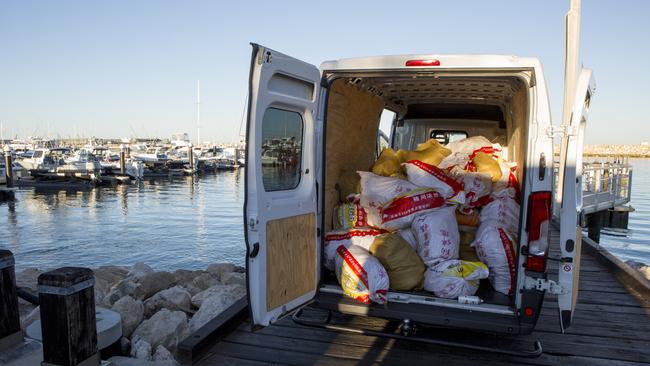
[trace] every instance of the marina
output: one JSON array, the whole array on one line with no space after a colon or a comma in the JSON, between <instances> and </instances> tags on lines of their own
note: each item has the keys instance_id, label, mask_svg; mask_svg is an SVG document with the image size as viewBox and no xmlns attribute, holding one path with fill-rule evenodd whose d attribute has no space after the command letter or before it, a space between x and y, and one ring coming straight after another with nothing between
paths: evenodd
<instances>
[{"instance_id":1,"label":"marina","mask_svg":"<svg viewBox=\"0 0 650 366\"><path fill-rule=\"evenodd\" d=\"M38 7L17 3L0 4L1 38L8 57L0 59L5 74L0 91L0 366L381 365L650 365L650 137L643 108L646 79L642 30L650 3L616 4L567 0L561 4L505 2L379 7L361 3L329 4L355 19L342 27L313 27L331 22L333 13L309 4L279 6L272 2L221 5L214 3L76 3L65 6L37 0ZM411 24L430 24L435 12L436 24L419 28L389 26L400 13Z\"/></svg>"}]
</instances>

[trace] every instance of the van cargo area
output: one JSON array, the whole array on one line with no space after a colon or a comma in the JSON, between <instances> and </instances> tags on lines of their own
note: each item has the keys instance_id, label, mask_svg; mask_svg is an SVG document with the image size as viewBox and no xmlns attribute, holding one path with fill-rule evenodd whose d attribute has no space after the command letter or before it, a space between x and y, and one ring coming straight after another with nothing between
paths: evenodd
<instances>
[{"instance_id":1,"label":"van cargo area","mask_svg":"<svg viewBox=\"0 0 650 366\"><path fill-rule=\"evenodd\" d=\"M333 229L332 220L335 206L350 194L358 192L359 177L356 171L368 171L377 158L380 151L377 135L381 116L385 109L395 112L390 144L395 149L414 150L417 145L439 134L444 144L445 131L465 137L482 136L503 146L502 157L517 164L516 177L522 186L526 184L528 127L535 125L530 121L531 73L524 71L496 71L492 73L467 71L436 73L428 72L397 72L329 73L325 70L328 86L324 119L324 131L322 191L322 226L325 234ZM345 297L333 272L323 268L319 292L316 298L317 306L345 313L377 316L399 320L406 319L431 324L462 327L500 333L531 333L535 322L520 322L514 296L510 297L495 291L487 280L482 280L477 295L481 299L481 303L462 303L455 299L436 298L432 293L423 291L389 291L387 304L364 304ZM544 293L538 292L526 300L536 302L535 307L540 308Z\"/></svg>"}]
</instances>

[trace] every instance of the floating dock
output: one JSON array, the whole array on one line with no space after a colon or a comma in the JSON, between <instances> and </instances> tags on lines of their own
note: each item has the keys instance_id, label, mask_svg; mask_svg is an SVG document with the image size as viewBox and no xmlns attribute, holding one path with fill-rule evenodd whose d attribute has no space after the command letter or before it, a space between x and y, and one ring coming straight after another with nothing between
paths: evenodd
<instances>
[{"instance_id":1,"label":"floating dock","mask_svg":"<svg viewBox=\"0 0 650 366\"><path fill-rule=\"evenodd\" d=\"M417 342L339 332L296 325L289 316L275 324L252 333L248 319L241 321L231 330L223 330L219 341L211 343L203 355L196 358L194 364L201 365L225 364L248 365L277 364L300 365L326 364L337 365L403 364L416 365L491 365L514 364L539 365L633 365L650 363L650 285L635 273L588 238L583 238L583 245L578 302L572 325L565 334L561 333L555 295L546 295L543 309L534 332L527 336L498 336L455 329L436 328L420 329L419 336L428 335L437 339L459 341L502 348L509 346L520 349L531 349L534 341L540 340L544 354L532 359L425 344ZM333 320L335 324L393 333L399 324L383 319L351 316L336 314ZM553 229L550 256L559 257L559 230ZM554 280L557 276L557 262L551 261L548 273ZM312 313L322 317L322 312L313 309Z\"/></svg>"}]
</instances>

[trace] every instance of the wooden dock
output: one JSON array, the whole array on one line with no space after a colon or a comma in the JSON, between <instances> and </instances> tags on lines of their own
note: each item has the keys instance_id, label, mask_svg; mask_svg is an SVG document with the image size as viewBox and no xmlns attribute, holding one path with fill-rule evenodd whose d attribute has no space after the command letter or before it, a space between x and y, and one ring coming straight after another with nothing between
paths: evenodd
<instances>
[{"instance_id":1,"label":"wooden dock","mask_svg":"<svg viewBox=\"0 0 650 366\"><path fill-rule=\"evenodd\" d=\"M297 325L288 317L271 326L252 333L248 321L244 321L233 331L226 334L222 340L214 344L196 364L201 365L250 365L273 364L302 365L324 364L341 365L355 364L464 365L488 365L515 364L538 365L633 365L650 363L650 302L647 291L639 291L638 283L633 285L611 264L603 263L602 255L585 247L588 243L583 243L579 298L572 325L565 335L560 330L556 298L548 294L536 329L531 335L511 337L440 328L419 329L418 335L447 340L461 340L475 344L532 349L533 340L541 341L544 352L539 358L531 359L426 344L358 334L343 333ZM348 316L337 314L333 323L389 332L395 331L397 324L383 319ZM559 258L559 232L553 230L551 255ZM551 278L557 273L557 262L549 262ZM320 315L320 311L307 309L306 314Z\"/></svg>"}]
</instances>

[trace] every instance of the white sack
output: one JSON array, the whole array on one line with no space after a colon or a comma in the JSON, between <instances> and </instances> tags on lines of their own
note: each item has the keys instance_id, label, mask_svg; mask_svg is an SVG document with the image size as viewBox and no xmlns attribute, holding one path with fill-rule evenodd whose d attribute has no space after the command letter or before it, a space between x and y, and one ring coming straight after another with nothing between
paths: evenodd
<instances>
[{"instance_id":1,"label":"white sack","mask_svg":"<svg viewBox=\"0 0 650 366\"><path fill-rule=\"evenodd\" d=\"M380 227L384 229L392 231L409 227L416 216L439 209L445 205L445 199L437 192L431 189L422 188L399 195L384 205L379 212L381 215L381 221L379 225L372 224L376 219L372 209L368 215L368 220L371 225Z\"/></svg>"},{"instance_id":2,"label":"white sack","mask_svg":"<svg viewBox=\"0 0 650 366\"><path fill-rule=\"evenodd\" d=\"M492 226L489 224L482 224L477 233L475 240L472 244L476 251L478 258L489 267L489 280L495 290L507 295L512 295L515 287L516 260L515 243L515 236L510 233L505 229Z\"/></svg>"},{"instance_id":3,"label":"white sack","mask_svg":"<svg viewBox=\"0 0 650 366\"><path fill-rule=\"evenodd\" d=\"M447 260L427 269L425 273L424 290L432 292L438 297L445 298L457 298L460 296L470 296L475 294L479 286L479 279L488 278L489 272L488 268L481 262L472 262L457 260Z\"/></svg>"},{"instance_id":4,"label":"white sack","mask_svg":"<svg viewBox=\"0 0 650 366\"><path fill-rule=\"evenodd\" d=\"M361 228L358 229L334 231L330 232L325 235L324 253L323 264L328 270L335 270L335 262L338 255L336 251L341 244L347 248L353 245L369 250L376 237L385 233L384 231L368 228Z\"/></svg>"},{"instance_id":5,"label":"white sack","mask_svg":"<svg viewBox=\"0 0 650 366\"><path fill-rule=\"evenodd\" d=\"M455 214L455 206L447 206L435 211L416 217L413 221L411 229L417 241L418 245L417 251L426 266L432 266L438 263L446 260L459 258L459 252L460 236Z\"/></svg>"},{"instance_id":6,"label":"white sack","mask_svg":"<svg viewBox=\"0 0 650 366\"><path fill-rule=\"evenodd\" d=\"M398 234L411 246L413 250L417 252L417 240L414 235L410 227L408 227L398 231Z\"/></svg>"},{"instance_id":7,"label":"white sack","mask_svg":"<svg viewBox=\"0 0 650 366\"><path fill-rule=\"evenodd\" d=\"M513 232L517 232L519 224L520 207L514 199L506 195L502 197L493 197L492 201L483 207L480 214L480 219L481 225L490 223L489 224L496 227L501 227Z\"/></svg>"},{"instance_id":8,"label":"white sack","mask_svg":"<svg viewBox=\"0 0 650 366\"><path fill-rule=\"evenodd\" d=\"M345 294L350 297L358 301L368 304L372 302L383 304L387 302L387 293L389 286L389 278L386 271L377 258L373 257L368 251L358 246L354 245L347 248L341 244L336 250L337 255L335 267L335 272L338 280Z\"/></svg>"},{"instance_id":9,"label":"white sack","mask_svg":"<svg viewBox=\"0 0 650 366\"><path fill-rule=\"evenodd\" d=\"M465 203L465 193L463 189L463 183L451 176L441 169L435 166L416 160L412 160L405 163L404 164L407 173L407 177L410 182L418 186L432 188L438 192L446 199L451 202L461 204Z\"/></svg>"}]
</instances>

